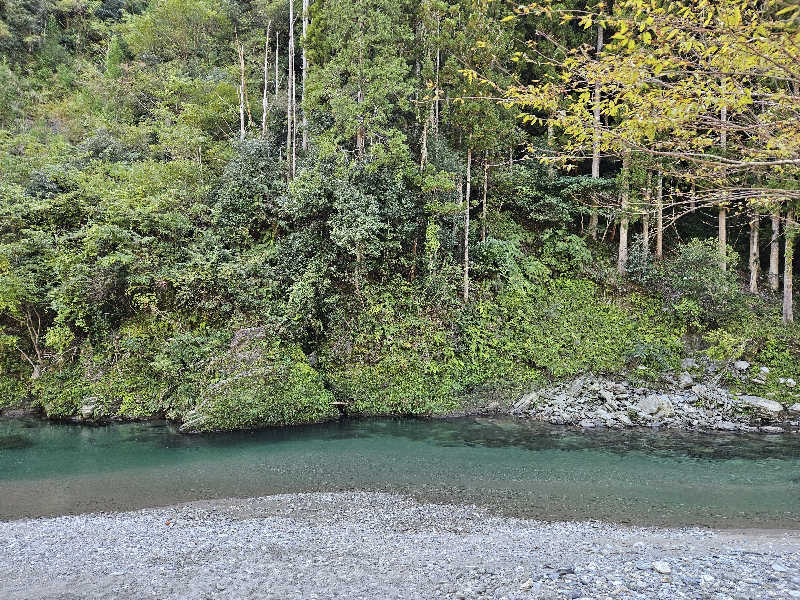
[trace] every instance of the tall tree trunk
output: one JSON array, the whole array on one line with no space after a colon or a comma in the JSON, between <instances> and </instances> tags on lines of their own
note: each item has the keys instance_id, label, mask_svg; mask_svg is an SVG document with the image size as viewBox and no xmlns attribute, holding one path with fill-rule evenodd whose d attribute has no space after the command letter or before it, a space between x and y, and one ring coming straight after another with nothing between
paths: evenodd
<instances>
[{"instance_id":1,"label":"tall tree trunk","mask_svg":"<svg viewBox=\"0 0 800 600\"><path fill-rule=\"evenodd\" d=\"M294 176L294 171L293 156L294 152L293 148L294 130L293 132L294 118L294 53L295 49L294 42L294 1L290 0L289 5L289 29L288 52L287 102L287 128L286 157L288 165L288 177L291 182Z\"/></svg>"},{"instance_id":2,"label":"tall tree trunk","mask_svg":"<svg viewBox=\"0 0 800 600\"><path fill-rule=\"evenodd\" d=\"M620 199L621 214L619 232L619 248L617 268L619 274L624 275L627 269L628 253L628 237L629 217L628 213L629 205L629 167L630 153L626 149L623 155L622 176L622 187Z\"/></svg>"},{"instance_id":3,"label":"tall tree trunk","mask_svg":"<svg viewBox=\"0 0 800 600\"><path fill-rule=\"evenodd\" d=\"M302 115L302 150L305 152L308 148L308 135L307 131L308 127L305 105L306 91L306 83L308 68L308 59L306 49L306 38L309 21L309 0L303 0L302 29L302 95L301 99Z\"/></svg>"},{"instance_id":4,"label":"tall tree trunk","mask_svg":"<svg viewBox=\"0 0 800 600\"><path fill-rule=\"evenodd\" d=\"M239 136L241 142L245 139L245 116L244 101L243 90L240 84L237 88L239 99L239 109L240 131Z\"/></svg>"},{"instance_id":5,"label":"tall tree trunk","mask_svg":"<svg viewBox=\"0 0 800 600\"><path fill-rule=\"evenodd\" d=\"M652 171L648 170L647 173L646 186L644 192L644 208L642 216L642 244L645 257L649 257L650 247L650 215L652 207Z\"/></svg>"},{"instance_id":6,"label":"tall tree trunk","mask_svg":"<svg viewBox=\"0 0 800 600\"><path fill-rule=\"evenodd\" d=\"M780 287L779 268L779 262L780 246L779 242L780 230L780 209L776 208L771 214L772 235L770 241L770 257L768 278L770 287L773 291L777 291Z\"/></svg>"},{"instance_id":7,"label":"tall tree trunk","mask_svg":"<svg viewBox=\"0 0 800 600\"><path fill-rule=\"evenodd\" d=\"M458 234L459 216L456 214L453 219L452 232L454 258L458 261L461 244L458 238ZM456 198L457 196L457 206L459 207L459 211L463 211L464 198L463 197L463 180L462 175L460 172L458 176Z\"/></svg>"},{"instance_id":8,"label":"tall tree trunk","mask_svg":"<svg viewBox=\"0 0 800 600\"><path fill-rule=\"evenodd\" d=\"M656 258L660 261L663 257L663 201L663 170L659 167L657 179L656 200Z\"/></svg>"},{"instance_id":9,"label":"tall tree trunk","mask_svg":"<svg viewBox=\"0 0 800 600\"><path fill-rule=\"evenodd\" d=\"M719 265L722 270L727 270L727 211L725 207L721 206L718 213L718 249L721 256L722 257Z\"/></svg>"},{"instance_id":10,"label":"tall tree trunk","mask_svg":"<svg viewBox=\"0 0 800 600\"><path fill-rule=\"evenodd\" d=\"M292 84L292 119L293 123L292 132L292 175L294 176L296 169L297 143L298 122L297 109L297 96L296 89L297 77L295 72Z\"/></svg>"},{"instance_id":11,"label":"tall tree trunk","mask_svg":"<svg viewBox=\"0 0 800 600\"><path fill-rule=\"evenodd\" d=\"M793 264L794 240L796 235L793 209L789 208L787 211L786 221L784 231L785 244L784 259L783 305L783 321L788 324L794 322L793 311Z\"/></svg>"},{"instance_id":12,"label":"tall tree trunk","mask_svg":"<svg viewBox=\"0 0 800 600\"><path fill-rule=\"evenodd\" d=\"M237 51L239 62L240 73L239 94L240 131L240 141L244 140L246 135L245 116L245 104L246 100L245 91L245 73L244 50L243 45L238 40L238 36L237 34L236 43Z\"/></svg>"},{"instance_id":13,"label":"tall tree trunk","mask_svg":"<svg viewBox=\"0 0 800 600\"><path fill-rule=\"evenodd\" d=\"M553 127L551 122L549 118L548 119L547 129L546 136L546 141L548 150L552 150L553 146ZM547 165L547 172L550 177L555 177L555 169L552 163L548 162Z\"/></svg>"},{"instance_id":14,"label":"tall tree trunk","mask_svg":"<svg viewBox=\"0 0 800 600\"><path fill-rule=\"evenodd\" d=\"M279 93L279 31L276 31L275 53L274 68L274 81L276 101Z\"/></svg>"},{"instance_id":15,"label":"tall tree trunk","mask_svg":"<svg viewBox=\"0 0 800 600\"><path fill-rule=\"evenodd\" d=\"M266 137L269 104L268 99L269 62L269 45L272 20L268 22L265 42L264 59L263 87L262 106L262 115L261 132L262 138Z\"/></svg>"},{"instance_id":16,"label":"tall tree trunk","mask_svg":"<svg viewBox=\"0 0 800 600\"><path fill-rule=\"evenodd\" d=\"M439 77L440 73L441 53L440 43L441 37L441 16L437 10L436 16L437 20L437 36L436 47L435 70L435 77L434 88L435 92L434 117L434 132L435 138L438 143L438 138L440 119L440 91L439 87L440 81Z\"/></svg>"},{"instance_id":17,"label":"tall tree trunk","mask_svg":"<svg viewBox=\"0 0 800 600\"><path fill-rule=\"evenodd\" d=\"M420 145L421 147L420 166L420 170L424 171L427 161L428 129L429 118L425 118L421 135Z\"/></svg>"},{"instance_id":18,"label":"tall tree trunk","mask_svg":"<svg viewBox=\"0 0 800 600\"><path fill-rule=\"evenodd\" d=\"M727 270L727 262L725 257L727 256L727 210L726 203L728 194L724 194L722 201L719 207L718 218L718 235L719 251L722 257L719 267L723 270ZM720 140L723 156L727 151L727 106L721 107L721 123ZM727 182L723 180L723 185L727 185Z\"/></svg>"},{"instance_id":19,"label":"tall tree trunk","mask_svg":"<svg viewBox=\"0 0 800 600\"><path fill-rule=\"evenodd\" d=\"M594 86L593 105L593 121L594 125L593 136L593 150L591 170L591 177L598 180L600 176L600 134L601 116L600 111L601 89L600 83L596 82ZM589 224L589 233L593 239L597 239L598 219L598 209L596 197L593 193L593 200ZM599 25L597 35L596 50L598 54L602 51L603 43L604 30L603 26Z\"/></svg>"},{"instance_id":20,"label":"tall tree trunk","mask_svg":"<svg viewBox=\"0 0 800 600\"><path fill-rule=\"evenodd\" d=\"M758 294L758 280L760 268L759 239L760 217L758 210L754 208L751 216L750 223L749 256L750 288L750 293Z\"/></svg>"},{"instance_id":21,"label":"tall tree trunk","mask_svg":"<svg viewBox=\"0 0 800 600\"><path fill-rule=\"evenodd\" d=\"M465 204L464 209L464 265L463 297L465 304L469 299L469 244L470 222L470 207L471 185L471 173L472 149L468 147L467 154L466 177Z\"/></svg>"},{"instance_id":22,"label":"tall tree trunk","mask_svg":"<svg viewBox=\"0 0 800 600\"><path fill-rule=\"evenodd\" d=\"M487 207L488 185L488 175L489 171L488 152L484 155L484 167L483 190L482 202L481 221L481 241L485 243L487 234Z\"/></svg>"}]
</instances>

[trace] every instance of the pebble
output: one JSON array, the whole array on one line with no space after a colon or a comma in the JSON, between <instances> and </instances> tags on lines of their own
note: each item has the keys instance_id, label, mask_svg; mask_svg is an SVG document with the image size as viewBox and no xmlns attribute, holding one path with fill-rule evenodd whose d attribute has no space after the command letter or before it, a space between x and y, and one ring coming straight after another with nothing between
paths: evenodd
<instances>
[{"instance_id":1,"label":"pebble","mask_svg":"<svg viewBox=\"0 0 800 600\"><path fill-rule=\"evenodd\" d=\"M656 561L652 563L652 569L661 574L669 574L673 571L670 566L667 562L661 561Z\"/></svg>"}]
</instances>

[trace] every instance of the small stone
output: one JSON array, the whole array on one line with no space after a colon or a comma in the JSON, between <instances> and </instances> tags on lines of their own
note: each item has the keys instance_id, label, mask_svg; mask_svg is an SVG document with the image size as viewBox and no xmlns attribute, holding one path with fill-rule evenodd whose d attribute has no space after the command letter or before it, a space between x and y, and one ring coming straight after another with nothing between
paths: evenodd
<instances>
[{"instance_id":1,"label":"small stone","mask_svg":"<svg viewBox=\"0 0 800 600\"><path fill-rule=\"evenodd\" d=\"M738 371L745 371L749 369L750 367L750 363L746 361L742 360L737 360L739 361L735 361L733 367Z\"/></svg>"},{"instance_id":2,"label":"small stone","mask_svg":"<svg viewBox=\"0 0 800 600\"><path fill-rule=\"evenodd\" d=\"M581 427L587 429L596 427L596 423L594 421L587 419L583 419L577 424Z\"/></svg>"},{"instance_id":3,"label":"small stone","mask_svg":"<svg viewBox=\"0 0 800 600\"><path fill-rule=\"evenodd\" d=\"M520 589L523 590L528 590L532 588L534 584L533 580L531 578L520 584Z\"/></svg>"},{"instance_id":4,"label":"small stone","mask_svg":"<svg viewBox=\"0 0 800 600\"><path fill-rule=\"evenodd\" d=\"M690 387L694 384L694 380L692 376L687 372L682 372L679 378L679 384L681 388L685 389Z\"/></svg>"},{"instance_id":5,"label":"small stone","mask_svg":"<svg viewBox=\"0 0 800 600\"><path fill-rule=\"evenodd\" d=\"M740 428L738 425L729 421L722 421L715 425L716 429L724 431L735 431Z\"/></svg>"},{"instance_id":6,"label":"small stone","mask_svg":"<svg viewBox=\"0 0 800 600\"><path fill-rule=\"evenodd\" d=\"M770 369L768 367L764 366L761 366L759 370L760 374L764 376L768 375L770 373Z\"/></svg>"},{"instance_id":7,"label":"small stone","mask_svg":"<svg viewBox=\"0 0 800 600\"><path fill-rule=\"evenodd\" d=\"M652 563L652 569L661 574L670 574L672 571L670 566L667 562L663 561L656 561Z\"/></svg>"},{"instance_id":8,"label":"small stone","mask_svg":"<svg viewBox=\"0 0 800 600\"><path fill-rule=\"evenodd\" d=\"M681 363L681 367L683 370L696 369L698 365L695 359L691 358L684 358Z\"/></svg>"},{"instance_id":9,"label":"small stone","mask_svg":"<svg viewBox=\"0 0 800 600\"><path fill-rule=\"evenodd\" d=\"M614 415L615 419L624 426L629 427L633 426L633 423L629 417L625 413L619 412Z\"/></svg>"},{"instance_id":10,"label":"small stone","mask_svg":"<svg viewBox=\"0 0 800 600\"><path fill-rule=\"evenodd\" d=\"M785 382L785 385L790 388L794 388L796 385L796 381L792 378L787 378Z\"/></svg>"},{"instance_id":11,"label":"small stone","mask_svg":"<svg viewBox=\"0 0 800 600\"><path fill-rule=\"evenodd\" d=\"M771 566L773 570L780 573L784 573L789 572L789 568L778 562L774 562Z\"/></svg>"},{"instance_id":12,"label":"small stone","mask_svg":"<svg viewBox=\"0 0 800 600\"><path fill-rule=\"evenodd\" d=\"M795 403L787 409L790 413L800 414L800 403Z\"/></svg>"},{"instance_id":13,"label":"small stone","mask_svg":"<svg viewBox=\"0 0 800 600\"><path fill-rule=\"evenodd\" d=\"M763 426L758 428L759 432L763 433L778 434L784 433L784 429L780 427L772 426Z\"/></svg>"}]
</instances>

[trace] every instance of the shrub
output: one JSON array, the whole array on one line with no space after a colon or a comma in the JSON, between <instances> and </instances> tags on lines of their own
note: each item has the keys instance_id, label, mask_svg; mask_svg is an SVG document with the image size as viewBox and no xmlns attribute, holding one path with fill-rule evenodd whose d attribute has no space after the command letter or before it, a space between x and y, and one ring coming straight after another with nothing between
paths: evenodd
<instances>
[{"instance_id":1,"label":"shrub","mask_svg":"<svg viewBox=\"0 0 800 600\"><path fill-rule=\"evenodd\" d=\"M644 283L652 283L663 295L671 309L688 320L687 325L719 326L742 315L746 307L745 297L740 288L735 271L738 256L730 249L726 258L728 269L724 270L719 266L722 258L718 250L716 241L712 239L703 241L695 239L681 246L655 268L652 274Z\"/></svg>"},{"instance_id":2,"label":"shrub","mask_svg":"<svg viewBox=\"0 0 800 600\"><path fill-rule=\"evenodd\" d=\"M235 345L212 362L206 372L208 382L196 405L183 418L185 430L226 430L320 422L334 418L338 415L331 393L325 389L322 377L309 363L308 359L298 345L284 343L264 332L265 337L251 340Z\"/></svg>"}]
</instances>

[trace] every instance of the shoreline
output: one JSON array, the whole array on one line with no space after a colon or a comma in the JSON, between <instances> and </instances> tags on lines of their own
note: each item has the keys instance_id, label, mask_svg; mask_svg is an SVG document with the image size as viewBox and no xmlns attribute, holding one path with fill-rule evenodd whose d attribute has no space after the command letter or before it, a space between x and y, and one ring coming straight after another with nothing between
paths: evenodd
<instances>
[{"instance_id":1,"label":"shoreline","mask_svg":"<svg viewBox=\"0 0 800 600\"><path fill-rule=\"evenodd\" d=\"M691 528L640 527L596 522L548 522L500 517L473 505L425 504L405 495L359 492L275 495L259 498L200 501L123 513L100 513L0 522L0 595L9 600L79 597L132 599L146 596L164 598L303 598L340 596L350 598L595 598L609 596L627 598L694 598L700 593L720 593L743 598L800 598L800 531L725 531Z\"/></svg>"},{"instance_id":2,"label":"shoreline","mask_svg":"<svg viewBox=\"0 0 800 600\"><path fill-rule=\"evenodd\" d=\"M693 376L689 371L685 371L677 378L667 374L660 380L647 383L622 375L600 375L584 373L571 378L549 382L515 394L510 391L501 393L496 390L476 390L462 397L458 408L442 413L420 414L398 414L392 413L368 415L351 414L340 409L338 417L321 421L262 426L241 429L247 431L278 427L292 427L325 422L379 418L443 419L465 417L508 417L526 421L568 426L584 429L606 428L626 430L665 430L701 433L800 434L800 403L786 404L764 397L734 392L714 379ZM60 423L98 426L130 422L165 422L186 434L198 433L183 428L180 421L169 420L160 414L138 418L107 416L97 417L90 411L70 417L50 418L39 409L26 407L0 409L0 419L20 419L29 418ZM696 375L699 368L692 360L694 367L688 366ZM227 431L223 429L203 432Z\"/></svg>"}]
</instances>

